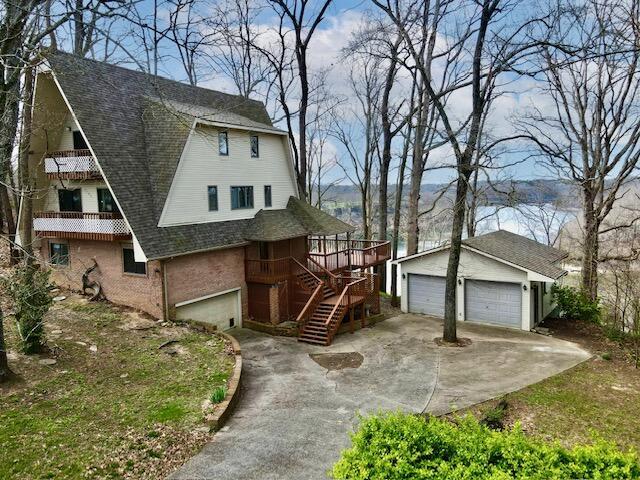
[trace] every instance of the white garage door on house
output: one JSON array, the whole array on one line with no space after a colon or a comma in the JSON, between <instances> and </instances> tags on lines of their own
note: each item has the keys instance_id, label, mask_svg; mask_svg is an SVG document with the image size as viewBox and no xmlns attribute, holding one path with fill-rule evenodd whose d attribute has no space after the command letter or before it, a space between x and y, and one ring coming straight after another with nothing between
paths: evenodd
<instances>
[{"instance_id":1,"label":"white garage door on house","mask_svg":"<svg viewBox=\"0 0 640 480\"><path fill-rule=\"evenodd\" d=\"M522 289L521 284L478 280L466 280L465 285L465 320L511 327L521 328L522 318Z\"/></svg>"},{"instance_id":2,"label":"white garage door on house","mask_svg":"<svg viewBox=\"0 0 640 480\"><path fill-rule=\"evenodd\" d=\"M184 320L194 320L203 322L214 325L220 330L225 330L240 325L241 316L239 296L241 290L237 290L226 293L206 298L183 302L176 304L176 318Z\"/></svg>"},{"instance_id":3,"label":"white garage door on house","mask_svg":"<svg viewBox=\"0 0 640 480\"><path fill-rule=\"evenodd\" d=\"M425 314L440 317L444 317L445 291L445 278L441 277L417 274L409 274L408 279L408 302L409 312Z\"/></svg>"}]
</instances>

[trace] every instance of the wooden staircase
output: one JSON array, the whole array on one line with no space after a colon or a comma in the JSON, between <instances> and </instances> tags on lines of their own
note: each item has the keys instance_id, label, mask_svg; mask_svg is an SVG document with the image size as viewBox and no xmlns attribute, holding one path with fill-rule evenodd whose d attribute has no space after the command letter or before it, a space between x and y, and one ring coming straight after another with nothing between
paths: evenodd
<instances>
[{"instance_id":1,"label":"wooden staircase","mask_svg":"<svg viewBox=\"0 0 640 480\"><path fill-rule=\"evenodd\" d=\"M331 324L328 327L326 323L336 305L326 302L321 302L318 306L309 320L304 326L298 338L302 342L313 344L326 346L330 344L330 334L329 329L333 326L333 322L340 322L344 316L347 308L342 305L338 305Z\"/></svg>"}]
</instances>

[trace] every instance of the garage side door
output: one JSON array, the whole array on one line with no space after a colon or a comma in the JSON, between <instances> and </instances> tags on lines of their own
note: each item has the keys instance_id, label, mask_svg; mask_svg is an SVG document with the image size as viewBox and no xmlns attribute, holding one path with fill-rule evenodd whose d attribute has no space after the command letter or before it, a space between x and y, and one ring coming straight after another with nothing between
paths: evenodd
<instances>
[{"instance_id":1,"label":"garage side door","mask_svg":"<svg viewBox=\"0 0 640 480\"><path fill-rule=\"evenodd\" d=\"M522 288L520 284L474 280L466 280L465 285L465 319L471 321L520 328L522 315L521 305L522 297Z\"/></svg>"},{"instance_id":2,"label":"garage side door","mask_svg":"<svg viewBox=\"0 0 640 480\"><path fill-rule=\"evenodd\" d=\"M409 312L425 314L440 317L444 317L445 282L445 278L433 276L414 274L409 274L408 281L408 302Z\"/></svg>"},{"instance_id":3,"label":"garage side door","mask_svg":"<svg viewBox=\"0 0 640 480\"><path fill-rule=\"evenodd\" d=\"M176 307L176 318L185 320L191 319L216 325L219 330L223 330L240 325L240 313L238 310L238 290L214 297L181 305Z\"/></svg>"}]
</instances>

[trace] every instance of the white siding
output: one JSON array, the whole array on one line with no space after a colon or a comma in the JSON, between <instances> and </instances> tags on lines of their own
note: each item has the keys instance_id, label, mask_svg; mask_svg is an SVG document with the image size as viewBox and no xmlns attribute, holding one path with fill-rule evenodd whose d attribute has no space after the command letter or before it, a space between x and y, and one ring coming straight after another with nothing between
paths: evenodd
<instances>
[{"instance_id":1,"label":"white siding","mask_svg":"<svg viewBox=\"0 0 640 480\"><path fill-rule=\"evenodd\" d=\"M59 211L58 189L74 189L81 188L82 202L82 211L88 213L98 213L98 207L97 188L108 188L104 182L94 181L52 180L44 203L43 211Z\"/></svg>"},{"instance_id":2,"label":"white siding","mask_svg":"<svg viewBox=\"0 0 640 480\"><path fill-rule=\"evenodd\" d=\"M67 150L74 150L73 135L73 131L78 131L79 129L71 114L69 113L65 120L59 144L57 149L62 151Z\"/></svg>"},{"instance_id":3,"label":"white siding","mask_svg":"<svg viewBox=\"0 0 640 480\"><path fill-rule=\"evenodd\" d=\"M526 272L479 254L462 249L458 276L459 280L456 293L457 297L457 317L459 321L465 320L465 280L472 279L523 284L529 284L528 276ZM409 274L421 274L446 277L449 253L448 248L439 252L421 256L401 263L402 283L402 292L408 291L407 280ZM530 329L530 309L529 288L522 292L522 327L525 331ZM407 295L401 295L401 307L404 312L408 312Z\"/></svg>"},{"instance_id":4,"label":"white siding","mask_svg":"<svg viewBox=\"0 0 640 480\"><path fill-rule=\"evenodd\" d=\"M159 224L161 226L222 221L251 218L260 210L264 208L264 185L272 185L272 209L285 209L289 197L295 194L295 187L288 156L288 144L286 136L263 133L259 133L259 158L250 158L250 131L228 130L229 156L218 155L218 130L210 127L197 127L191 134L188 140L170 190ZM254 208L231 210L230 186L253 186ZM208 212L207 185L217 185L218 195L218 211Z\"/></svg>"}]
</instances>

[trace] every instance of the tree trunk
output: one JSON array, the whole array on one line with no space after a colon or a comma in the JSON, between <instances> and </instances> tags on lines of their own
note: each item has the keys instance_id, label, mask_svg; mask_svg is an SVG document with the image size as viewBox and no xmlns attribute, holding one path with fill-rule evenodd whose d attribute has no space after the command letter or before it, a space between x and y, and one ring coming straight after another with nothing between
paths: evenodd
<instances>
[{"instance_id":1,"label":"tree trunk","mask_svg":"<svg viewBox=\"0 0 640 480\"><path fill-rule=\"evenodd\" d=\"M28 262L33 255L32 243L33 187L29 165L29 150L32 127L32 114L34 79L34 72L32 68L27 68L25 72L24 90L23 117L19 156L19 165L20 187L22 193L20 210L21 214L19 220L22 223L18 226L20 233L21 245Z\"/></svg>"},{"instance_id":2,"label":"tree trunk","mask_svg":"<svg viewBox=\"0 0 640 480\"><path fill-rule=\"evenodd\" d=\"M593 203L593 196L590 191L585 189L583 193L584 201L583 211L584 219L584 238L582 250L582 264L581 281L583 293L588 296L591 300L596 300L598 295L598 280L599 230L599 222L595 213Z\"/></svg>"},{"instance_id":3,"label":"tree trunk","mask_svg":"<svg viewBox=\"0 0 640 480\"><path fill-rule=\"evenodd\" d=\"M6 381L11 373L9 367L5 341L4 334L3 313L0 305L0 383Z\"/></svg>"},{"instance_id":4,"label":"tree trunk","mask_svg":"<svg viewBox=\"0 0 640 480\"><path fill-rule=\"evenodd\" d=\"M405 141L405 146L402 157L398 174L398 178L396 186L394 211L393 220L392 249L392 257L394 260L398 258L399 236L400 228L400 220L402 204L402 199L404 183L404 177L406 165L408 145L409 141ZM397 269L398 268L396 264L392 264L391 269L391 302L393 306L398 306ZM410 137L410 133L409 131L408 137Z\"/></svg>"},{"instance_id":5,"label":"tree trunk","mask_svg":"<svg viewBox=\"0 0 640 480\"><path fill-rule=\"evenodd\" d=\"M461 173L459 176L456 187L456 196L455 203L453 207L453 219L450 250L446 277L445 294L445 312L443 338L445 342L457 342L457 332L456 323L457 319L456 304L457 277L461 250L461 244L465 218L465 204L468 187L467 178Z\"/></svg>"}]
</instances>

